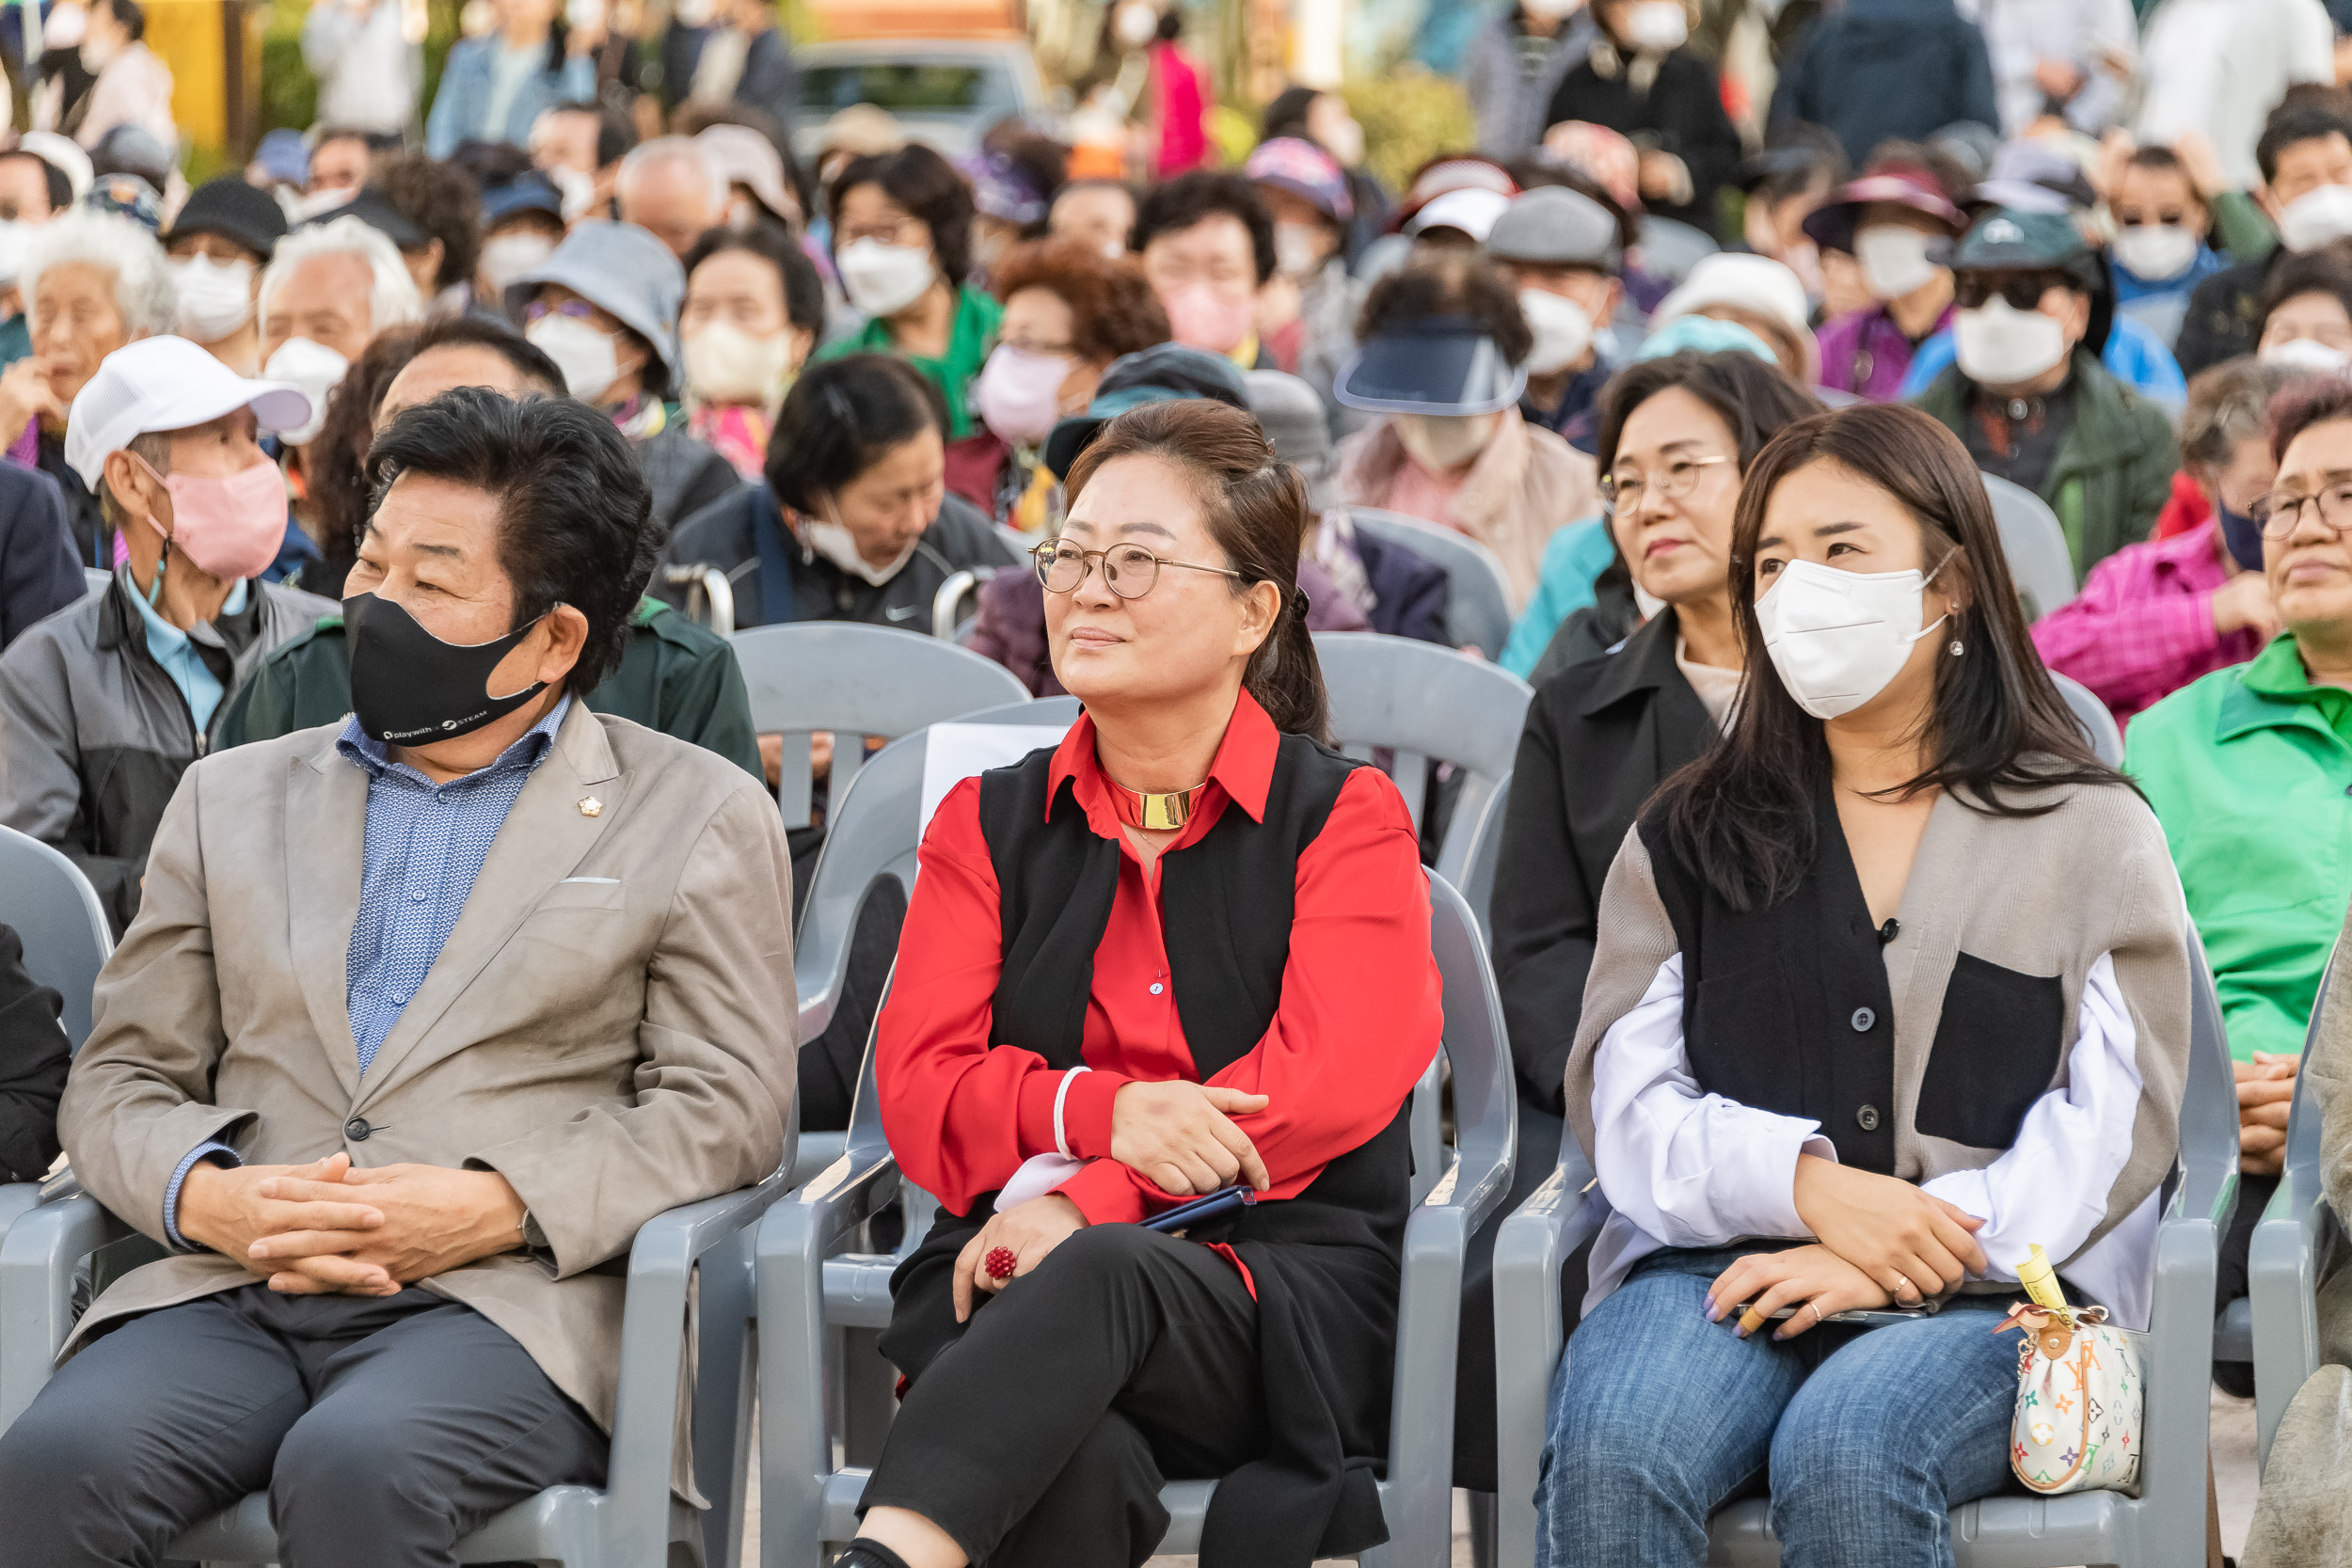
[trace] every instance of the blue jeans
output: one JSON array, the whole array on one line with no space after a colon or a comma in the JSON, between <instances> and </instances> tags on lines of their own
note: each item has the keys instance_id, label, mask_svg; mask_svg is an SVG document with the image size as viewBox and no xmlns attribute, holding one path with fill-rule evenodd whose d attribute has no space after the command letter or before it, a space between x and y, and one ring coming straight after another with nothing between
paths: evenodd
<instances>
[{"instance_id":1,"label":"blue jeans","mask_svg":"<svg viewBox=\"0 0 2352 1568\"><path fill-rule=\"evenodd\" d=\"M1934 1317L1881 1328L1818 1327L1788 1342L1773 1342L1769 1328L1743 1339L1705 1317L1708 1285L1746 1249L1661 1251L1647 1258L1574 1332L1555 1382L1537 1492L1537 1567L1703 1564L1710 1513L1769 1479L1772 1524L1787 1568L1948 1568L1954 1561L1947 1509L2002 1489L2017 1375L2016 1335L1991 1332L2010 1301L2005 1294L1958 1298Z\"/></svg>"}]
</instances>

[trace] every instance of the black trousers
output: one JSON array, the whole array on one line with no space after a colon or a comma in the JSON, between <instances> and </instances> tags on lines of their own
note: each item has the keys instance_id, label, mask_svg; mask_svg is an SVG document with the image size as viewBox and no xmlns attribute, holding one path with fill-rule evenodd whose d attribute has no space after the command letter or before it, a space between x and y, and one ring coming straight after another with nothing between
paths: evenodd
<instances>
[{"instance_id":1,"label":"black trousers","mask_svg":"<svg viewBox=\"0 0 2352 1568\"><path fill-rule=\"evenodd\" d=\"M1156 1496L1166 1479L1216 1479L1260 1455L1266 1442L1258 1365L1256 1304L1232 1263L1205 1247L1131 1226L1110 1225L1081 1229L956 1327L949 1290L953 1255L937 1256L901 1280L882 1353L914 1378L864 1496L863 1507L894 1506L924 1515L987 1568L1136 1568L1152 1554L1169 1521Z\"/></svg>"},{"instance_id":2,"label":"black trousers","mask_svg":"<svg viewBox=\"0 0 2352 1568\"><path fill-rule=\"evenodd\" d=\"M513 1338L472 1309L412 1287L389 1298L277 1295L259 1283L135 1318L100 1338L62 1367L0 1442L0 1568L73 1568L156 1564L180 1533L254 1491L268 1490L282 1568L433 1568L456 1564L455 1543L500 1511L552 1484L602 1484L609 1445L594 1420L554 1386Z\"/></svg>"}]
</instances>

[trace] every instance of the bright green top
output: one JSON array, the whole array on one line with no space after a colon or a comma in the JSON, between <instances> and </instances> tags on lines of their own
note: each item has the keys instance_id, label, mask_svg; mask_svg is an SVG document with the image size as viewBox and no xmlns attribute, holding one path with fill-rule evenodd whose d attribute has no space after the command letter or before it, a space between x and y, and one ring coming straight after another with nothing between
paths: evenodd
<instances>
[{"instance_id":1,"label":"bright green top","mask_svg":"<svg viewBox=\"0 0 2352 1568\"><path fill-rule=\"evenodd\" d=\"M2352 691L2311 683L2291 633L2274 640L2252 662L2212 673L2130 721L2124 767L2144 790L2162 824L2215 975L2234 1057L2249 1061L2254 1052L2299 1053L2317 989L2352 891Z\"/></svg>"},{"instance_id":2,"label":"bright green top","mask_svg":"<svg viewBox=\"0 0 2352 1568\"><path fill-rule=\"evenodd\" d=\"M968 404L969 388L993 347L1003 313L1002 306L988 294L966 284L958 290L958 303L946 356L937 358L900 354L901 357L942 388L948 414L947 440L959 439L973 433L973 421ZM898 354L887 319L870 317L858 333L822 347L814 357L823 360L861 352Z\"/></svg>"}]
</instances>

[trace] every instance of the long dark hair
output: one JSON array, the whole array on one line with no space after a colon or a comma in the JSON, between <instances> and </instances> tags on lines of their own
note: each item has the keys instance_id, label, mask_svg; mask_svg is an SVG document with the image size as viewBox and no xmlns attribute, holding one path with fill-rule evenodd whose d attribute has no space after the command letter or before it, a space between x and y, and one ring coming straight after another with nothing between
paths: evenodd
<instances>
[{"instance_id":1,"label":"long dark hair","mask_svg":"<svg viewBox=\"0 0 2352 1568\"><path fill-rule=\"evenodd\" d=\"M1294 467L1278 459L1253 416L1204 397L1138 406L1112 420L1074 463L1064 488L1072 504L1102 466L1115 458L1148 453L1174 466L1190 478L1209 531L1243 579L1233 590L1240 594L1260 582L1272 582L1281 594L1275 624L1246 665L1243 685L1279 730L1327 741L1329 701L1306 620L1307 599L1295 584L1299 553L1311 517L1306 485Z\"/></svg>"},{"instance_id":2,"label":"long dark hair","mask_svg":"<svg viewBox=\"0 0 2352 1568\"><path fill-rule=\"evenodd\" d=\"M1888 794L1899 800L1931 787L1950 790L1968 808L1992 816L2040 816L2059 803L2045 793L2051 785L2123 784L2122 776L2096 759L2030 641L1985 489L1963 445L1942 424L1914 407L1863 405L1811 417L1787 427L1759 452L1743 483L1734 520L1730 588L1744 651L1745 678L1735 725L1725 742L1666 781L1650 809L1661 816L1671 847L1735 910L1760 909L1794 893L1815 860L1817 800L1829 784L1830 759L1821 725L1791 698L1771 665L1756 611L1754 562L1767 507L1780 481L1814 462L1833 462L1895 498L1919 525L1923 566L1963 608L1933 634L1940 645L1957 638L1965 653L1936 661L1933 702L1920 738L1929 766Z\"/></svg>"}]
</instances>

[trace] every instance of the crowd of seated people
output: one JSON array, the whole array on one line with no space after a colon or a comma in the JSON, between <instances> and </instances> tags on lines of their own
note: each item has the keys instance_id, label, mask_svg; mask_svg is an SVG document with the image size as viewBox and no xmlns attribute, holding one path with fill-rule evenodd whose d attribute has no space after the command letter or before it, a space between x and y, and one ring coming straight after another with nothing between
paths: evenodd
<instances>
[{"instance_id":1,"label":"crowd of seated people","mask_svg":"<svg viewBox=\"0 0 2352 1568\"><path fill-rule=\"evenodd\" d=\"M0 1185L87 1196L121 1223L42 1389L0 1438L0 1566L164 1562L187 1528L259 1492L284 1562L453 1564L469 1531L546 1487L607 1483L631 1242L655 1215L787 1171L795 1138L871 1120L936 1217L900 1250L878 1354L898 1382L842 1568L1135 1567L1168 1531L1165 1482L1208 1479L1203 1568L1295 1568L1377 1546L1414 1166L1411 1097L1447 1032L1428 886L1465 769L1441 755L1409 792L1335 723L1325 636L1369 632L1496 663L1494 711L1434 716L1516 738L1481 948L1509 1047L1517 1164L1462 1266L1450 1482L1499 1489L1497 1410L1513 1379L1548 1379L1535 1564L1704 1563L1713 1513L1759 1496L1791 1568L1956 1560L1949 1510L2009 1491L2017 1341L1995 1331L2039 1246L2072 1301L2149 1328L2160 1193L2178 1158L2201 946L2233 1059L2240 1187L2217 1252L2217 1313L2248 1293L2252 1234L2281 1178L2291 1106L2334 1119L2344 1030L2314 1020L2352 881L2352 104L2299 87L2229 150L2060 131L1775 127L1752 168L1672 0L1514 8L1489 149L1430 158L1391 196L1342 95L1291 90L1232 168L1165 140L1139 166L1010 121L950 159L866 104L799 149L739 82L778 80L772 8L727 0L667 105L624 42L538 0L497 0L498 28L462 44L424 136L334 126L192 190L148 188L41 131L1 151L0 353L0 823L71 864L115 945L81 1016L0 873ZM802 1037L792 960L811 882L871 736L811 736L809 822L785 824L786 736L759 733L745 669L807 622L899 637L1081 710L1057 744L926 791L917 879L860 902L828 1022ZM1565 1371L1497 1360L1495 1246L1566 1148L1589 1164L1595 1236L1561 1271ZM1120 0L1104 39L1146 23L1155 92L1190 68L1174 14ZM2121 764L2069 705L2074 681L2117 721ZM1239 1189L1229 1214L1168 1231L1152 1221Z\"/></svg>"}]
</instances>

